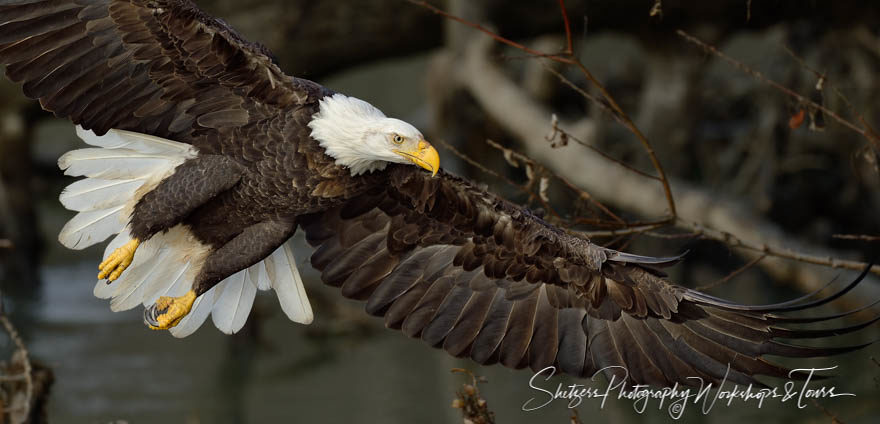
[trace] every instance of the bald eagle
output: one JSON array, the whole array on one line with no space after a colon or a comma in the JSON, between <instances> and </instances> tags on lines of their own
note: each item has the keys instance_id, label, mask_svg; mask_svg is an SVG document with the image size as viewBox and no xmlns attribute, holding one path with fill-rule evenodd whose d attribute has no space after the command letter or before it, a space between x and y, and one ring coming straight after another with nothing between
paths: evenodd
<instances>
[{"instance_id":1,"label":"bald eagle","mask_svg":"<svg viewBox=\"0 0 880 424\"><path fill-rule=\"evenodd\" d=\"M776 338L822 338L863 328L875 321L829 330L792 329L785 326L831 320L848 314L808 318L787 316L782 313L813 308L840 296L866 275L830 297L760 306L739 305L670 283L658 269L680 259L645 257L612 250L549 224L536 215L440 169L438 153L415 127L387 116L367 102L336 93L314 82L284 75L265 48L246 41L222 21L211 18L187 0L5 0L0 3L0 63L6 65L6 75L47 110L76 124L79 136L92 147L68 152L58 162L67 175L86 177L67 187L59 198L66 208L79 212L60 232L61 244L79 250L109 239L94 292L116 311L143 305L146 325L181 338L193 332L210 316L221 331L234 334L246 322L256 291L274 289L285 314L294 321L308 325L314 317L288 240L299 228L316 249L310 260L326 284L339 288L345 297L365 301L367 313L384 318L385 325L460 357L517 368L556 366L565 373L582 377L624 366L634 384L694 384L688 377L754 383L756 375L787 377L790 370L762 359L762 355L816 357L850 351L861 346L819 348L783 343Z\"/></svg>"}]
</instances>

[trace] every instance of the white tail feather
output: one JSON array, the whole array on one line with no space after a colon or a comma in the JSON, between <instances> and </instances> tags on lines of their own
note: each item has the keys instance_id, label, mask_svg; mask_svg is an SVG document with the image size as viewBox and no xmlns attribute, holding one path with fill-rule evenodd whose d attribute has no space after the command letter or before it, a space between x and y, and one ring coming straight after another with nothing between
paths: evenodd
<instances>
[{"instance_id":1,"label":"white tail feather","mask_svg":"<svg viewBox=\"0 0 880 424\"><path fill-rule=\"evenodd\" d=\"M252 307L257 288L251 282L246 269L234 274L223 281L224 287L218 289L218 293L212 311L212 320L218 329L227 334L237 333L244 325Z\"/></svg>"},{"instance_id":2,"label":"white tail feather","mask_svg":"<svg viewBox=\"0 0 880 424\"><path fill-rule=\"evenodd\" d=\"M248 273L251 279L252 284L259 290L263 291L271 289L271 284L266 270L265 261L261 261L256 264L252 266L248 269Z\"/></svg>"},{"instance_id":3,"label":"white tail feather","mask_svg":"<svg viewBox=\"0 0 880 424\"><path fill-rule=\"evenodd\" d=\"M181 155L187 155L191 148L189 145L157 137L144 134L121 130L111 130L102 136L98 136L89 130L85 130L81 127L77 125L76 130L77 135L87 144L108 149L115 149L124 148L138 151L144 153L163 153L170 156Z\"/></svg>"},{"instance_id":4,"label":"white tail feather","mask_svg":"<svg viewBox=\"0 0 880 424\"><path fill-rule=\"evenodd\" d=\"M111 310L115 312L131 309L141 304L145 298L145 294L150 282L156 275L161 273L162 267L171 253L170 249L160 249L156 255L151 256L145 264L138 266L130 267L125 271L132 273L120 281L113 295L111 302Z\"/></svg>"},{"instance_id":5,"label":"white tail feather","mask_svg":"<svg viewBox=\"0 0 880 424\"><path fill-rule=\"evenodd\" d=\"M291 243L287 242L265 260L269 278L278 298L283 311L294 322L305 324L311 324L314 316L297 267Z\"/></svg>"},{"instance_id":6,"label":"white tail feather","mask_svg":"<svg viewBox=\"0 0 880 424\"><path fill-rule=\"evenodd\" d=\"M104 240L114 234L119 233L107 246L103 256L104 260L115 250L131 240L127 225L128 217L138 199L174 171L175 167L196 155L196 150L189 145L133 132L112 130L102 137L78 127L76 132L87 144L98 147L70 151L59 159L59 166L68 175L89 177L69 185L59 198L64 206L80 213L70 220L59 235L61 243L70 248L81 249ZM235 333L243 327L251 310L257 290L274 289L286 315L296 322L308 324L313 320L313 314L298 271L291 246L287 242L264 260L229 277L196 299L190 313L169 331L176 337L184 337L199 329L210 313L216 326L225 333ZM119 278L110 284L99 280L93 290L96 297L111 300L111 310L118 311L130 309L140 304L150 306L161 296L179 297L189 291L210 249L199 243L185 227L177 226L140 244L132 262Z\"/></svg>"},{"instance_id":7,"label":"white tail feather","mask_svg":"<svg viewBox=\"0 0 880 424\"><path fill-rule=\"evenodd\" d=\"M182 296L190 290L192 283L192 276L187 274L192 265L189 261L184 263L174 263L161 265L164 267L158 276L147 282L147 287L143 296L143 306L148 307L157 301L161 296L176 297Z\"/></svg>"},{"instance_id":8,"label":"white tail feather","mask_svg":"<svg viewBox=\"0 0 880 424\"><path fill-rule=\"evenodd\" d=\"M103 209L124 204L131 198L133 194L147 179L109 180L93 178L87 178L75 182L65 188L62 192L59 199L66 209L77 211L89 211Z\"/></svg>"},{"instance_id":9,"label":"white tail feather","mask_svg":"<svg viewBox=\"0 0 880 424\"><path fill-rule=\"evenodd\" d=\"M90 178L117 179L146 178L167 169L170 165L172 156L153 153L144 153L129 149L84 148L68 152L61 157L58 162L59 168L65 171L65 175L74 176L85 176Z\"/></svg>"},{"instance_id":10,"label":"white tail feather","mask_svg":"<svg viewBox=\"0 0 880 424\"><path fill-rule=\"evenodd\" d=\"M71 210L83 211L66 224L59 235L59 241L65 246L72 249L80 249L93 245L122 230L127 220L124 211L130 211L137 199L137 191L147 180L154 179L156 184L186 159L195 156L195 149L185 144L124 131L111 130L104 136L99 137L77 126L77 134L91 145L121 147L117 148L89 148L68 152L59 159L59 166L68 175L91 177L68 186L60 197L62 203Z\"/></svg>"},{"instance_id":11,"label":"white tail feather","mask_svg":"<svg viewBox=\"0 0 880 424\"><path fill-rule=\"evenodd\" d=\"M119 232L126 226L122 213L124 206L120 205L106 209L83 212L79 213L64 226L59 234L59 240L65 247L77 250L85 248L105 240L110 236Z\"/></svg>"}]
</instances>

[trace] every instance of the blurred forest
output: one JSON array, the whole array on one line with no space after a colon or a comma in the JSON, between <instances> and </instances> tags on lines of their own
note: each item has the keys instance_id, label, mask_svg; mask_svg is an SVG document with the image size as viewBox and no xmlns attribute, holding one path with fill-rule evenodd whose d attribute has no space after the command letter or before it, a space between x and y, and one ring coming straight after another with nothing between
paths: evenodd
<instances>
[{"instance_id":1,"label":"blurred forest","mask_svg":"<svg viewBox=\"0 0 880 424\"><path fill-rule=\"evenodd\" d=\"M289 75L308 78L364 100L419 127L438 148L444 168L479 182L510 200L542 211L549 222L590 235L594 242L639 254L667 256L688 252L684 261L669 271L674 282L745 303L773 303L817 289L838 275L845 281L878 256L880 241L880 3L821 0L677 0L566 0L564 17L556 0L333 0L198 0L200 8L231 23L246 39L266 44ZM495 370L456 360L387 331L313 276L304 275L316 308L316 323L306 329L283 320L274 301L259 302L244 332L227 338L208 325L190 339L178 340L142 329L139 312L111 315L105 302L89 298L100 250L66 251L55 241L59 229L71 215L57 204L59 191L71 181L56 168L58 156L81 145L69 123L44 112L6 79L0 80L0 280L5 310L22 334L23 342L4 341L7 373L43 372L25 387L18 381L0 381L1 403L29 411L32 422L104 422L155 419L192 422L272 422L305 417L332 422L461 422L459 412L449 407L458 386L469 379L447 373L454 366L490 376L481 393L500 422L575 422L563 405L526 414L519 407L529 398L528 371ZM790 405L718 409L706 416L691 410L686 421L732 422L750 418L810 422L876 422L880 384L880 351L876 345L839 359L842 386L857 397L821 400L801 410ZM664 410L637 414L626 403L599 411L593 404L579 410L622 422L667 422ZM879 266L863 285L828 309L843 311L880 299ZM877 325L850 341L870 341L880 337ZM354 366L366 359L377 360L366 373ZM483 29L445 17L435 7Z\"/></svg>"}]
</instances>

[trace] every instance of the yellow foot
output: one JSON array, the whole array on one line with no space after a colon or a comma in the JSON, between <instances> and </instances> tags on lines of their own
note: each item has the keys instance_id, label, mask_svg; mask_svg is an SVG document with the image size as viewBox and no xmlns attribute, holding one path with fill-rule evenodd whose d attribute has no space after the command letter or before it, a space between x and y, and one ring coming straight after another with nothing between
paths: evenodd
<instances>
[{"instance_id":1,"label":"yellow foot","mask_svg":"<svg viewBox=\"0 0 880 424\"><path fill-rule=\"evenodd\" d=\"M191 310L193 304L197 296L193 290L191 290L181 297L170 297L162 296L151 306L144 311L144 321L152 330L167 330L177 325Z\"/></svg>"},{"instance_id":2,"label":"yellow foot","mask_svg":"<svg viewBox=\"0 0 880 424\"><path fill-rule=\"evenodd\" d=\"M98 275L99 280L106 278L109 281L115 281L131 263L136 250L141 242L136 239L132 239L124 245L118 248L107 257L99 266L100 273Z\"/></svg>"}]
</instances>

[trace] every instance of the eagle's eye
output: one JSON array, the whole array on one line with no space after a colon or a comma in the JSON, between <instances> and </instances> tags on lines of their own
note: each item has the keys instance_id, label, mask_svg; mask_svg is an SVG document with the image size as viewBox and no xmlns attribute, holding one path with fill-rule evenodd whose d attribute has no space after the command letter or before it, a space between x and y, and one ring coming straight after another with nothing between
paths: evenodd
<instances>
[{"instance_id":1,"label":"eagle's eye","mask_svg":"<svg viewBox=\"0 0 880 424\"><path fill-rule=\"evenodd\" d=\"M404 139L401 135L395 134L392 137L392 139L393 143L398 144L398 145L403 143Z\"/></svg>"}]
</instances>

